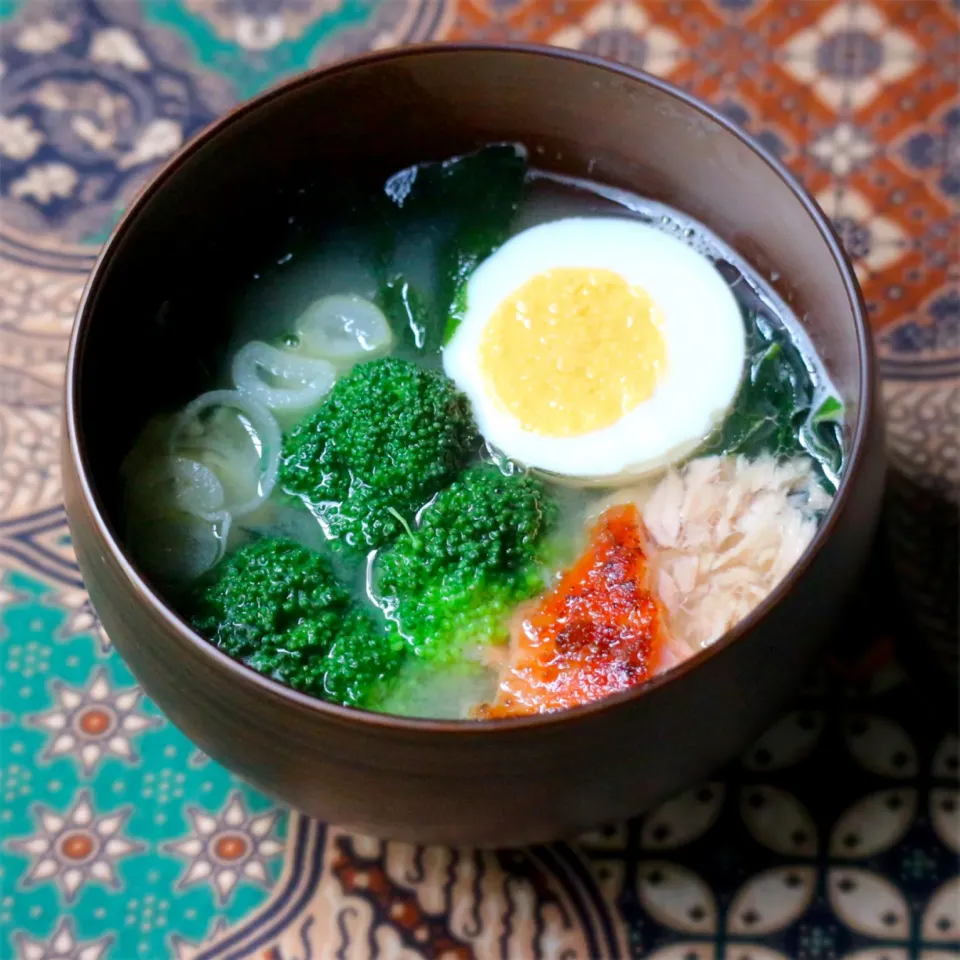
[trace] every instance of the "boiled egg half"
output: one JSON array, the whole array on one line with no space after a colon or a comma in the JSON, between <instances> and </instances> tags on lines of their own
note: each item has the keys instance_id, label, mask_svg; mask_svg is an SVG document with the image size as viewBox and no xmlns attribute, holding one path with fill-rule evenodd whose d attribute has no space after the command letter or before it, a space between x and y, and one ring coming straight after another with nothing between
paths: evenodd
<instances>
[{"instance_id":1,"label":"boiled egg half","mask_svg":"<svg viewBox=\"0 0 960 960\"><path fill-rule=\"evenodd\" d=\"M568 218L535 226L514 236L478 267L467 282L462 320L442 352L445 372L470 399L480 431L490 444L525 466L589 482L644 474L671 464L693 451L723 418L733 402L745 368L745 333L740 310L731 290L710 261L678 239L640 221L621 218Z\"/></svg>"}]
</instances>

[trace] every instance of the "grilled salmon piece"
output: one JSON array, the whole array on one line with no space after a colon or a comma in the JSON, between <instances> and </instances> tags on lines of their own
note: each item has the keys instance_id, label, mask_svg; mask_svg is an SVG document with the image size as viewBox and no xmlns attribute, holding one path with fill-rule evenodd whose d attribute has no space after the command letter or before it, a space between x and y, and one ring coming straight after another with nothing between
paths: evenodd
<instances>
[{"instance_id":1,"label":"grilled salmon piece","mask_svg":"<svg viewBox=\"0 0 960 960\"><path fill-rule=\"evenodd\" d=\"M649 566L644 549L645 530L636 505L630 504L609 507L594 525L586 551L554 587L520 618L513 632L509 654L494 702L477 708L479 718L501 718L546 712L577 706L635 686L655 672L666 645L661 606L649 587Z\"/></svg>"}]
</instances>

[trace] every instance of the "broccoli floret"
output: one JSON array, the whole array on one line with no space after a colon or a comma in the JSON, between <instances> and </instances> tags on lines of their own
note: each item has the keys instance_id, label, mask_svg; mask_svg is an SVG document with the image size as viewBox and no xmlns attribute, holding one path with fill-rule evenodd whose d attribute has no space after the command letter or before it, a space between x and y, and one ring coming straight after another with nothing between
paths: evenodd
<instances>
[{"instance_id":1,"label":"broccoli floret","mask_svg":"<svg viewBox=\"0 0 960 960\"><path fill-rule=\"evenodd\" d=\"M417 655L433 661L453 661L469 646L495 642L506 638L507 623L516 604L540 592L544 586L539 555L555 516L555 506L546 496L542 485L530 476L506 476L494 467L469 468L424 511L419 528L400 540L379 558L375 575L381 603L396 630Z\"/></svg>"},{"instance_id":2,"label":"broccoli floret","mask_svg":"<svg viewBox=\"0 0 960 960\"><path fill-rule=\"evenodd\" d=\"M479 440L467 400L444 375L392 357L361 364L336 383L320 410L298 424L284 441L279 480L286 491L304 498L330 538L354 551L382 547L396 538L422 505L454 478Z\"/></svg>"},{"instance_id":3,"label":"broccoli floret","mask_svg":"<svg viewBox=\"0 0 960 960\"><path fill-rule=\"evenodd\" d=\"M226 652L261 673L295 689L338 703L360 706L373 688L396 671L406 651L351 602L325 558L291 541L264 537L236 551L216 567L214 579L198 587L187 603L192 626Z\"/></svg>"},{"instance_id":4,"label":"broccoli floret","mask_svg":"<svg viewBox=\"0 0 960 960\"><path fill-rule=\"evenodd\" d=\"M369 618L359 610L353 610L338 631L337 638L327 655L325 663L324 689L326 700L357 706L369 706L371 694L383 687L397 672L407 653L404 643L393 633L387 634L381 626L374 626Z\"/></svg>"}]
</instances>

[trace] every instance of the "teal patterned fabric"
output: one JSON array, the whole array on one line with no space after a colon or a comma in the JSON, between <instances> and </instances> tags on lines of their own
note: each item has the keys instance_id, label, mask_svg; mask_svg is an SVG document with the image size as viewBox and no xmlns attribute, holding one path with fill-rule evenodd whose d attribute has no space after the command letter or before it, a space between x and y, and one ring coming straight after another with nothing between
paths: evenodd
<instances>
[{"instance_id":1,"label":"teal patterned fabric","mask_svg":"<svg viewBox=\"0 0 960 960\"><path fill-rule=\"evenodd\" d=\"M102 949L90 957L153 958L173 955L190 941L201 941L214 926L236 923L261 903L280 872L287 813L210 761L144 700L128 670L95 630L91 616L59 607L57 594L38 579L12 572L4 580L2 695L4 709L0 752L3 850L0 926L21 956L29 957L28 944L45 941L66 917L86 947ZM250 846L238 864L217 857L215 837Z\"/></svg>"},{"instance_id":2,"label":"teal patterned fabric","mask_svg":"<svg viewBox=\"0 0 960 960\"><path fill-rule=\"evenodd\" d=\"M960 186L956 0L8 0L0 0L0 960L137 960L256 957L260 960L387 957L653 957L662 960L960 960L960 757L950 690L956 685L956 492L960 482L960 302L956 273L956 203ZM835 223L857 268L878 337L893 463L888 525L896 586L883 565L826 660L782 718L734 764L646 815L549 848L493 852L420 848L355 836L278 806L205 757L147 701L101 629L79 577L60 500L58 457L60 392L68 332L82 285L102 242L138 188L179 146L232 105L299 70L372 49L422 40L523 39L588 50L662 75L716 104L795 169ZM888 600L903 595L908 614L901 624Z\"/></svg>"}]
</instances>

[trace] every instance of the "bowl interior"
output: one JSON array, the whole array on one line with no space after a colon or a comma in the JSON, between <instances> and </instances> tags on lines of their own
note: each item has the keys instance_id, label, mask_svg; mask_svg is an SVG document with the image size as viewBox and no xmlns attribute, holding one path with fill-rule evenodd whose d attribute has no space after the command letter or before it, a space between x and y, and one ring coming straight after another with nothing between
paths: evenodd
<instances>
[{"instance_id":1,"label":"bowl interior","mask_svg":"<svg viewBox=\"0 0 960 960\"><path fill-rule=\"evenodd\" d=\"M768 158L716 117L655 80L563 53L510 49L438 47L365 60L301 78L233 114L173 161L133 207L105 251L81 314L73 382L77 430L89 484L109 526L117 533L119 464L147 418L211 388L210 371L216 369L230 333L232 292L288 234L291 215L318 226L335 213L347 192L373 186L404 165L463 153L495 141L523 141L535 166L620 187L676 207L703 222L769 278L803 323L848 406L850 434L860 419L862 330L857 329L856 293L833 238L808 200L794 190Z\"/></svg>"}]
</instances>

